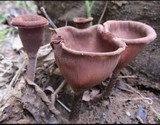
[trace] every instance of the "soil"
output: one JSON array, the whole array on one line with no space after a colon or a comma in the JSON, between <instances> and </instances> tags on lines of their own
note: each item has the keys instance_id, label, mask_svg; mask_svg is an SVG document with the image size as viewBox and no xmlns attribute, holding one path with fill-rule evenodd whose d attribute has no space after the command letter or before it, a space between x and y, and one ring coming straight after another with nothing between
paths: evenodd
<instances>
[{"instance_id":1,"label":"soil","mask_svg":"<svg viewBox=\"0 0 160 125\"><path fill-rule=\"evenodd\" d=\"M156 40L151 44L146 46L138 56L128 65L122 70L119 76L137 76L132 78L120 78L116 81L116 85L113 90L110 96L106 99L102 99L98 101L94 101L94 97L98 94L95 94L98 90L99 95L103 90L108 81L106 80L99 85L92 88L86 92L83 99L80 111L80 120L76 123L87 124L160 124L160 119L157 119L156 115L160 113L160 69L159 62L160 64L160 54L159 46L160 48L159 35L160 29L158 20L160 17L160 15L158 14L160 6L159 1L154 1L148 4L147 5L147 1L140 1L138 2L135 1L131 2L117 3L115 2L109 3L114 8L107 8L108 15L105 15L107 19L130 19L145 22L152 26L156 31L158 36ZM25 70L23 70L19 78L14 86L10 91L11 94L6 97L6 100L1 100L0 107L0 123L21 124L28 124L39 123L44 124L63 123L50 112L48 108L37 93L35 92L34 88L27 85L24 78L24 74ZM51 92L50 90L46 91L46 87L50 85L55 90L60 84L64 79L62 76L53 73L54 61L54 55L51 51L51 47L45 47L44 51L41 47L38 56L38 58L35 83L47 94ZM1 59L1 67L7 68L9 65L9 63L13 64L8 73L3 74L3 71L0 72L3 79L0 85L0 92L4 93L5 88L6 88L13 78L18 68L22 65L23 59L17 51L13 50L13 41L7 39L1 43L0 49ZM55 105L58 110L59 110L64 118L68 119L70 114L71 104L73 100L73 94L71 89L68 84L59 92ZM59 26L65 22L62 18L70 17L71 10L65 9L65 14L58 17L62 22L61 24L56 20ZM49 31L47 26L46 31L45 42L41 44L45 45L49 42ZM94 15L98 21L100 14L96 14L98 6L94 11ZM75 7L84 5L81 3L77 5L75 3L69 6ZM60 8L64 8L70 4L61 4ZM62 102L68 108L64 108L58 101ZM104 5L102 1L96 4L100 6ZM47 6L46 3L41 2L41 5ZM94 95L92 99L90 96L93 91ZM4 4L0 4L0 6L4 6ZM81 15L80 11L77 15ZM149 10L152 6L152 11ZM131 14L136 13L134 16ZM2 23L1 26L5 26ZM51 11L47 10L51 13Z\"/></svg>"}]
</instances>

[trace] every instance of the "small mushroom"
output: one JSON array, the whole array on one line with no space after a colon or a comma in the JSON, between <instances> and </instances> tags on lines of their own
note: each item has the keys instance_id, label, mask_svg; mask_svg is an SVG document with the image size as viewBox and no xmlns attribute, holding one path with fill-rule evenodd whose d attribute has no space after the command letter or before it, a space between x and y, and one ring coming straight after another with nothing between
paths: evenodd
<instances>
[{"instance_id":1,"label":"small mushroom","mask_svg":"<svg viewBox=\"0 0 160 125\"><path fill-rule=\"evenodd\" d=\"M89 27L91 22L93 21L93 17L86 18L82 17L77 17L73 18L73 21L76 27L80 29L83 29Z\"/></svg>"}]
</instances>

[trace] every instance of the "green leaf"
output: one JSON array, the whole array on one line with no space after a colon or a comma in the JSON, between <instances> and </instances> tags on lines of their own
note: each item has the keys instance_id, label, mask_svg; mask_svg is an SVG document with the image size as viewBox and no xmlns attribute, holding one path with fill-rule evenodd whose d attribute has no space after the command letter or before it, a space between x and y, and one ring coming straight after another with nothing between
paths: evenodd
<instances>
[{"instance_id":1,"label":"green leaf","mask_svg":"<svg viewBox=\"0 0 160 125\"><path fill-rule=\"evenodd\" d=\"M6 37L7 32L8 34L9 29L10 28L6 28L2 30L0 30L0 42L2 42Z\"/></svg>"},{"instance_id":2,"label":"green leaf","mask_svg":"<svg viewBox=\"0 0 160 125\"><path fill-rule=\"evenodd\" d=\"M4 14L0 14L0 23L1 23L5 21L5 17Z\"/></svg>"},{"instance_id":3,"label":"green leaf","mask_svg":"<svg viewBox=\"0 0 160 125\"><path fill-rule=\"evenodd\" d=\"M156 120L159 121L160 121L160 114L159 112L156 116Z\"/></svg>"},{"instance_id":4,"label":"green leaf","mask_svg":"<svg viewBox=\"0 0 160 125\"><path fill-rule=\"evenodd\" d=\"M23 8L26 9L26 7L24 3L24 1L16 1L16 2L18 6Z\"/></svg>"},{"instance_id":5,"label":"green leaf","mask_svg":"<svg viewBox=\"0 0 160 125\"><path fill-rule=\"evenodd\" d=\"M21 1L16 1L17 6L20 7L21 7L26 10L33 12L37 12L37 5L33 2L35 1L31 1L19 0Z\"/></svg>"},{"instance_id":6,"label":"green leaf","mask_svg":"<svg viewBox=\"0 0 160 125\"><path fill-rule=\"evenodd\" d=\"M85 2L87 14L88 17L91 17L91 11L90 4L88 0L85 0Z\"/></svg>"},{"instance_id":7,"label":"green leaf","mask_svg":"<svg viewBox=\"0 0 160 125\"><path fill-rule=\"evenodd\" d=\"M87 17L91 17L92 13L92 8L94 4L95 1L91 1L91 3L89 0L85 0L86 11L87 13ZM92 23L92 21L90 24L91 27Z\"/></svg>"}]
</instances>

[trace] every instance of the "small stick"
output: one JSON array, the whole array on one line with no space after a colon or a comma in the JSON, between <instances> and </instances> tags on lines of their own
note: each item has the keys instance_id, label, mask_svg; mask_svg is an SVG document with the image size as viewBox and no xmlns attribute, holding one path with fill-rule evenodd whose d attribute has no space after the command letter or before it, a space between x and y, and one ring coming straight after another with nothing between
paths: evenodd
<instances>
[{"instance_id":1,"label":"small stick","mask_svg":"<svg viewBox=\"0 0 160 125\"><path fill-rule=\"evenodd\" d=\"M61 101L57 99L56 101L66 110L70 113L71 111L69 108L64 105Z\"/></svg>"},{"instance_id":2,"label":"small stick","mask_svg":"<svg viewBox=\"0 0 160 125\"><path fill-rule=\"evenodd\" d=\"M131 76L118 76L118 78L123 79L131 78L135 78L136 80L137 76L133 75Z\"/></svg>"},{"instance_id":3,"label":"small stick","mask_svg":"<svg viewBox=\"0 0 160 125\"><path fill-rule=\"evenodd\" d=\"M42 7L40 8L43 13L48 20L50 24L53 28L57 28L57 27L54 23L50 18L46 12L44 8L45 7Z\"/></svg>"},{"instance_id":4,"label":"small stick","mask_svg":"<svg viewBox=\"0 0 160 125\"><path fill-rule=\"evenodd\" d=\"M100 24L106 10L107 9L108 1L106 1L103 11L100 18L98 22L98 24Z\"/></svg>"},{"instance_id":5,"label":"small stick","mask_svg":"<svg viewBox=\"0 0 160 125\"><path fill-rule=\"evenodd\" d=\"M55 105L55 100L56 96L64 86L66 83L66 81L64 79L63 81L60 85L55 91L52 95L52 96L51 100L54 105Z\"/></svg>"},{"instance_id":6,"label":"small stick","mask_svg":"<svg viewBox=\"0 0 160 125\"><path fill-rule=\"evenodd\" d=\"M57 89L55 90L54 95L57 95L62 88L63 88L66 83L66 81L64 79L63 81Z\"/></svg>"},{"instance_id":7,"label":"small stick","mask_svg":"<svg viewBox=\"0 0 160 125\"><path fill-rule=\"evenodd\" d=\"M22 71L25 67L27 64L27 57L26 53L22 50L20 50L20 52L21 56L25 59L24 60L21 66L17 72L16 73L9 85L9 86L13 86L11 87L15 86L15 84L19 77L22 72Z\"/></svg>"},{"instance_id":8,"label":"small stick","mask_svg":"<svg viewBox=\"0 0 160 125\"><path fill-rule=\"evenodd\" d=\"M152 104L153 102L154 101L150 98L148 98L144 96L137 90L130 86L131 85L126 84L127 86L135 92L140 95L143 101L149 103L147 104Z\"/></svg>"},{"instance_id":9,"label":"small stick","mask_svg":"<svg viewBox=\"0 0 160 125\"><path fill-rule=\"evenodd\" d=\"M51 97L51 101L53 104L54 106L55 104L55 100L56 96L60 91L66 83L65 79L60 85L55 91L56 92L52 92L54 91L51 87L50 90L52 93ZM60 100L56 99L57 102L66 110L67 110L70 114L71 110L63 104Z\"/></svg>"}]
</instances>

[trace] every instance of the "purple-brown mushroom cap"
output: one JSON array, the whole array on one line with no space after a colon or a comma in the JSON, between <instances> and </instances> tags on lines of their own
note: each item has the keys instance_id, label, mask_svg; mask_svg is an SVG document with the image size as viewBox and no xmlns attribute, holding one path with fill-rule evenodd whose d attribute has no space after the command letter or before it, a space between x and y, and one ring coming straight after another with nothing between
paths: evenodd
<instances>
[{"instance_id":1,"label":"purple-brown mushroom cap","mask_svg":"<svg viewBox=\"0 0 160 125\"><path fill-rule=\"evenodd\" d=\"M29 14L27 15L22 15L12 19L11 21L11 25L19 27L31 28L40 27L47 25L49 23L47 19L41 16L34 14Z\"/></svg>"}]
</instances>

